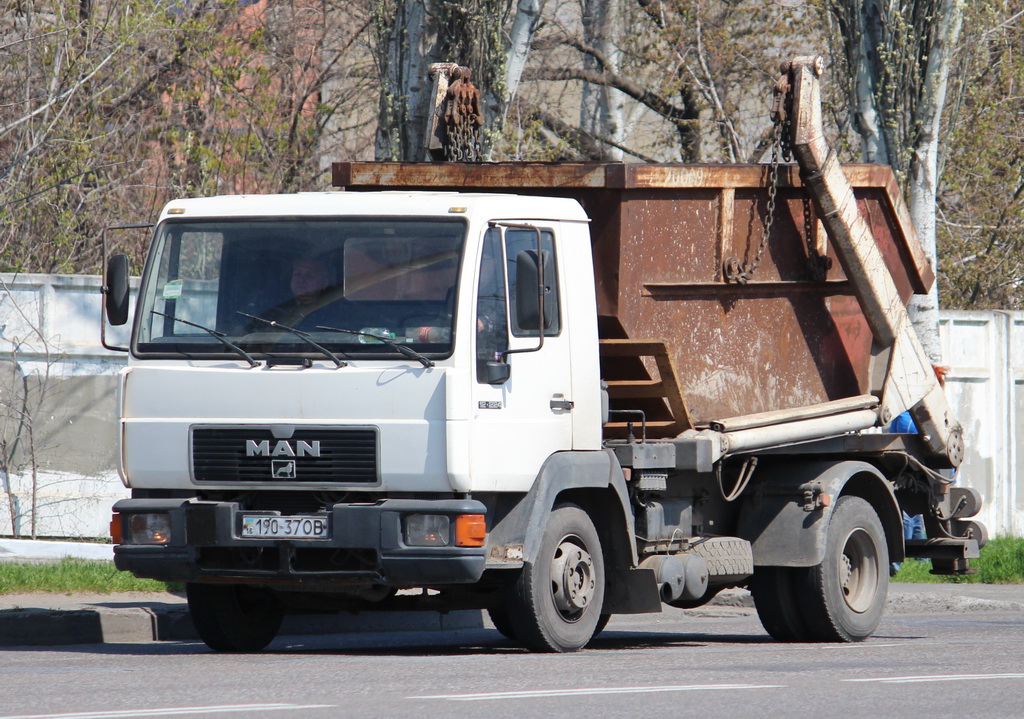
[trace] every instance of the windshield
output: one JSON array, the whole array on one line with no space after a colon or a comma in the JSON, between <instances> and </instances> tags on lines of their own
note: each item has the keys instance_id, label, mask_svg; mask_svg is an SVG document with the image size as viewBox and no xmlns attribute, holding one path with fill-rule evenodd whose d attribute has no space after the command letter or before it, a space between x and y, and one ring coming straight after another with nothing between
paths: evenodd
<instances>
[{"instance_id":1,"label":"windshield","mask_svg":"<svg viewBox=\"0 0 1024 719\"><path fill-rule=\"evenodd\" d=\"M465 233L463 221L396 218L166 222L158 233L141 292L135 351L140 355L239 354L226 346L224 340L253 355L322 354L308 340L271 323L308 333L315 343L342 356L404 357L393 345L402 344L424 355L439 357L451 354L454 296Z\"/></svg>"}]
</instances>

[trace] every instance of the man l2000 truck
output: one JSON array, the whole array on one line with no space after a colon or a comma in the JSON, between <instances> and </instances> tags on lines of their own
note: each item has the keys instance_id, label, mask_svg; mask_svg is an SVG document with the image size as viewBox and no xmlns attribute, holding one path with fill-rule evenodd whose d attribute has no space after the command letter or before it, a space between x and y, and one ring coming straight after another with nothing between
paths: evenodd
<instances>
[{"instance_id":1,"label":"man l2000 truck","mask_svg":"<svg viewBox=\"0 0 1024 719\"><path fill-rule=\"evenodd\" d=\"M797 164L739 166L586 164L336 163L336 191L282 196L228 196L170 201L159 217L137 298L127 366L120 379L121 467L132 495L114 506L115 563L139 576L186 582L191 615L203 640L215 650L254 651L270 643L287 611L486 609L499 631L537 651L574 651L586 646L614 614L701 606L726 587L749 586L765 629L780 641L858 641L877 629L885 603L890 562L927 556L938 573L967 573L984 539L977 492L953 484L951 473L963 456L963 435L908 320L905 303L935 280L888 167L839 165L822 139L817 63L800 59L787 66L778 109ZM114 255L104 284L109 322L128 321L127 259ZM901 512L924 515L929 540L903 541ZM910 410L917 434L883 433L893 417Z\"/></svg>"}]
</instances>

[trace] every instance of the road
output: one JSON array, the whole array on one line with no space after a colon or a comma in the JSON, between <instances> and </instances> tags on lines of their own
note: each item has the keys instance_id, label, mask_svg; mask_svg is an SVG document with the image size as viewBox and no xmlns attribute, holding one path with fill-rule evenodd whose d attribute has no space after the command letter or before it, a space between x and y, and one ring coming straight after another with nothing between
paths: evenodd
<instances>
[{"instance_id":1,"label":"road","mask_svg":"<svg viewBox=\"0 0 1024 719\"><path fill-rule=\"evenodd\" d=\"M258 655L217 655L196 641L19 649L0 652L0 717L54 717L71 718L186 716L233 717L489 717L691 717L736 719L746 717L873 717L954 717L1024 717L1024 611L996 606L990 610L890 614L870 641L849 645L781 645L769 639L750 608L706 608L697 614L671 610L665 614L615 618L590 649L571 655L530 655L488 628L446 633L408 633L280 638Z\"/></svg>"}]
</instances>

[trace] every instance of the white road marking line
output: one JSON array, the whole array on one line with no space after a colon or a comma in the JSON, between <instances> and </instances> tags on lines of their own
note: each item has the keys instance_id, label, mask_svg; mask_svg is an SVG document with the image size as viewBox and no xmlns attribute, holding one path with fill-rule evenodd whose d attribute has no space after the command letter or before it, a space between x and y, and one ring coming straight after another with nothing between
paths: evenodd
<instances>
[{"instance_id":1,"label":"white road marking line","mask_svg":"<svg viewBox=\"0 0 1024 719\"><path fill-rule=\"evenodd\" d=\"M718 690L757 689L786 688L782 685L719 684L713 685L651 686L565 689L518 691L470 694L436 695L412 696L407 699L436 699L454 701L470 701L577 696L646 693Z\"/></svg>"},{"instance_id":2,"label":"white road marking line","mask_svg":"<svg viewBox=\"0 0 1024 719\"><path fill-rule=\"evenodd\" d=\"M994 679L1024 679L1024 673L1002 673L998 674L970 674L948 675L927 675L915 676L844 679L843 682L878 683L918 683L952 681L960 681Z\"/></svg>"},{"instance_id":3,"label":"white road marking line","mask_svg":"<svg viewBox=\"0 0 1024 719\"><path fill-rule=\"evenodd\" d=\"M186 715L209 713L236 713L256 710L269 711L278 711L323 708L333 708L333 705L258 704L226 705L195 707L178 707L147 709L121 710L108 710L104 711L51 714L15 715L0 716L0 719L101 719L125 717L148 717Z\"/></svg>"}]
</instances>

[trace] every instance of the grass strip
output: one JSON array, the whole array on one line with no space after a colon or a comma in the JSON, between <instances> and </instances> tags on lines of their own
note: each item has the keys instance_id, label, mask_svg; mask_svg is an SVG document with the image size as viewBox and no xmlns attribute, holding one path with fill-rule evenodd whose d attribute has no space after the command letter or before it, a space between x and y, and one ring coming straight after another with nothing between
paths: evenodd
<instances>
[{"instance_id":1,"label":"grass strip","mask_svg":"<svg viewBox=\"0 0 1024 719\"><path fill-rule=\"evenodd\" d=\"M87 593L104 594L126 592L148 592L179 591L183 586L147 579L139 579L129 573L117 570L112 561L102 561L65 558L58 561L32 563L0 562L0 594L10 594L39 592L61 594Z\"/></svg>"}]
</instances>

